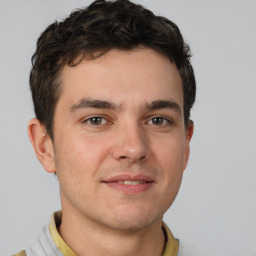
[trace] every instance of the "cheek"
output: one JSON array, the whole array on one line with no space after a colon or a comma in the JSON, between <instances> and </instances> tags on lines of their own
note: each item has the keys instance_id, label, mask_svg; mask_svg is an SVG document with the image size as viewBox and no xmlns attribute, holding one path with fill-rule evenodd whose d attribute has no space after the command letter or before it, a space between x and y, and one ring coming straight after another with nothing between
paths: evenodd
<instances>
[{"instance_id":1,"label":"cheek","mask_svg":"<svg viewBox=\"0 0 256 256\"><path fill-rule=\"evenodd\" d=\"M65 172L68 176L72 175L72 179L75 179L77 176L78 182L83 177L82 181L91 180L96 174L106 156L107 152L107 145L104 141L99 138L84 136L79 135L65 140L61 140L60 146L56 150L56 163L57 167L61 172Z\"/></svg>"},{"instance_id":2,"label":"cheek","mask_svg":"<svg viewBox=\"0 0 256 256\"><path fill-rule=\"evenodd\" d=\"M184 140L178 137L163 141L162 140L161 147L158 147L157 154L158 159L157 161L161 168L163 177L163 184L162 188L164 194L169 195L166 199L167 203L172 202L176 196L180 186L183 174L184 166Z\"/></svg>"},{"instance_id":3,"label":"cheek","mask_svg":"<svg viewBox=\"0 0 256 256\"><path fill-rule=\"evenodd\" d=\"M184 154L185 148L184 140L182 139L177 138L173 139L172 138L168 139L165 138L158 147L155 147L157 151L156 153L158 158L158 162L162 165L163 170L174 172L178 172L183 171Z\"/></svg>"}]
</instances>

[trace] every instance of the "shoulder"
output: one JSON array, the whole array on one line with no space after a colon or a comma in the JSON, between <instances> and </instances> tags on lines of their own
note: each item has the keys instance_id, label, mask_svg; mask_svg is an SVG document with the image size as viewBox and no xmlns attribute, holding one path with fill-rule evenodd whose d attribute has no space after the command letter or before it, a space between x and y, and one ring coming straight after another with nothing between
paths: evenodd
<instances>
[{"instance_id":1,"label":"shoulder","mask_svg":"<svg viewBox=\"0 0 256 256\"><path fill-rule=\"evenodd\" d=\"M25 250L23 250L18 253L11 256L26 256L26 254Z\"/></svg>"}]
</instances>

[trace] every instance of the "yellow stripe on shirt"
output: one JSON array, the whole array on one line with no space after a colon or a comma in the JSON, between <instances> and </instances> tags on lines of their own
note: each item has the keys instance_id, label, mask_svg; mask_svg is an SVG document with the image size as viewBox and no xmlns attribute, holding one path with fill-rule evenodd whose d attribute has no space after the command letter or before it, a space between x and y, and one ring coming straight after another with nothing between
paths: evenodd
<instances>
[{"instance_id":1,"label":"yellow stripe on shirt","mask_svg":"<svg viewBox=\"0 0 256 256\"><path fill-rule=\"evenodd\" d=\"M63 212L60 211L56 212L52 215L51 220L49 226L49 230L54 241L59 250L61 251L64 256L77 256L74 252L64 241L60 235L57 229L58 224L60 224L61 223L62 213ZM57 222L57 226L56 224Z\"/></svg>"}]
</instances>

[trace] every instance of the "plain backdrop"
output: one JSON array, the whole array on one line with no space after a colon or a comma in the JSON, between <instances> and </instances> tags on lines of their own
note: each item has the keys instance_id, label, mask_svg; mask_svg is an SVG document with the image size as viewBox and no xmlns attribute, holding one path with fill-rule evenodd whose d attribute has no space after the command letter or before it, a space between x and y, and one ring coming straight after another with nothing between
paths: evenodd
<instances>
[{"instance_id":1,"label":"plain backdrop","mask_svg":"<svg viewBox=\"0 0 256 256\"><path fill-rule=\"evenodd\" d=\"M136 0L158 14L167 17L178 24L186 40L190 45L193 53L192 63L194 67L198 87L197 100L191 115L195 125L195 132L191 144L191 152L189 164L185 172L181 189L175 202L166 214L164 220L171 228L176 237L188 241L195 246L220 256L249 256L256 255L256 63L256 0L222 0L217 1L203 0ZM60 208L58 182L54 176L45 172L36 159L28 138L26 128L28 120L34 116L28 81L31 66L30 59L35 49L36 40L42 31L53 21L65 18L73 9L87 5L92 1L72 0L0 0L0 151L0 256L8 255L17 252L35 241L43 226L48 223L51 213Z\"/></svg>"}]
</instances>

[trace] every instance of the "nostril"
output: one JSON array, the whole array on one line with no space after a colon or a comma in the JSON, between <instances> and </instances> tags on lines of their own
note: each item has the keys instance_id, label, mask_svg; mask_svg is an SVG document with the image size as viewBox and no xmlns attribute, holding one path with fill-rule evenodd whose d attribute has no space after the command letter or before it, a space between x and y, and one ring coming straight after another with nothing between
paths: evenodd
<instances>
[{"instance_id":1,"label":"nostril","mask_svg":"<svg viewBox=\"0 0 256 256\"><path fill-rule=\"evenodd\" d=\"M118 145L114 145L111 151L112 156L117 160L124 161L128 160L132 162L140 161L144 161L148 157L149 151L148 147L145 145L144 144L142 145L131 144L123 142L124 143L122 143Z\"/></svg>"},{"instance_id":2,"label":"nostril","mask_svg":"<svg viewBox=\"0 0 256 256\"><path fill-rule=\"evenodd\" d=\"M145 159L147 157L144 155L138 158L131 157L123 155L124 156L120 156L119 159L124 160L126 159L133 162L136 161L140 161Z\"/></svg>"}]
</instances>

